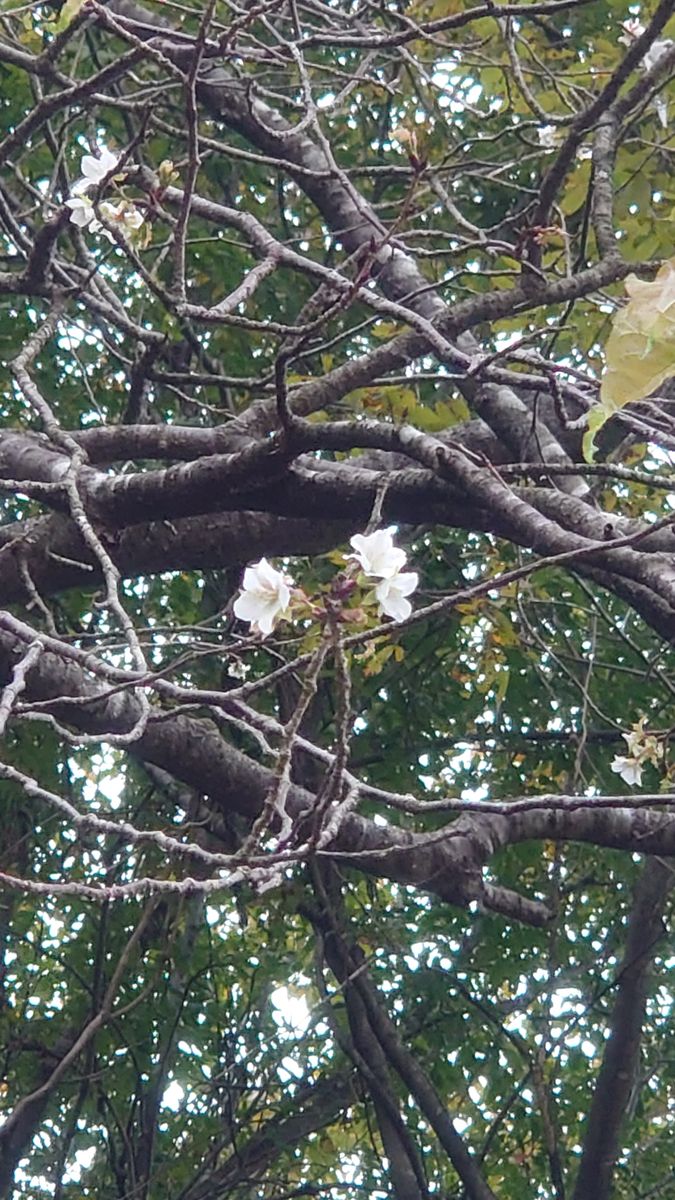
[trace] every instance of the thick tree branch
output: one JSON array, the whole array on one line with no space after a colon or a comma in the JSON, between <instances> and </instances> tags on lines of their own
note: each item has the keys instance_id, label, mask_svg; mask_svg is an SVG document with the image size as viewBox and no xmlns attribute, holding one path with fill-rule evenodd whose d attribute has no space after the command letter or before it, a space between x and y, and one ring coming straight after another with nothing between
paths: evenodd
<instances>
[{"instance_id":1,"label":"thick tree branch","mask_svg":"<svg viewBox=\"0 0 675 1200\"><path fill-rule=\"evenodd\" d=\"M612 1192L615 1166L621 1150L621 1132L630 1099L636 1087L640 1068L640 1048L650 982L649 974L661 939L665 933L663 913L675 879L673 865L660 859L647 859L635 890L623 958L617 973L617 986L609 1033L596 1083L583 1142L583 1151L572 1200L608 1200Z\"/></svg>"}]
</instances>

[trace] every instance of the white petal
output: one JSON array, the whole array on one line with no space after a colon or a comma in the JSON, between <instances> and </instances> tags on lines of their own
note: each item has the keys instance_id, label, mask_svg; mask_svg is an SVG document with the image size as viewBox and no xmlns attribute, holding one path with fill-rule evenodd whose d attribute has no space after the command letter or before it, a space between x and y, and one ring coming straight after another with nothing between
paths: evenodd
<instances>
[{"instance_id":1,"label":"white petal","mask_svg":"<svg viewBox=\"0 0 675 1200\"><path fill-rule=\"evenodd\" d=\"M236 598L233 608L235 614L239 619L250 622L257 621L261 613L263 606L258 596L250 591L244 591Z\"/></svg>"},{"instance_id":2,"label":"white petal","mask_svg":"<svg viewBox=\"0 0 675 1200\"><path fill-rule=\"evenodd\" d=\"M285 582L282 582L278 588L277 595L280 612L283 612L289 607L291 596L289 588Z\"/></svg>"},{"instance_id":3,"label":"white petal","mask_svg":"<svg viewBox=\"0 0 675 1200\"><path fill-rule=\"evenodd\" d=\"M610 769L621 776L628 785L634 785L641 786L643 768L641 763L634 759L624 756L616 756L610 765Z\"/></svg>"},{"instance_id":4,"label":"white petal","mask_svg":"<svg viewBox=\"0 0 675 1200\"><path fill-rule=\"evenodd\" d=\"M412 613L412 606L408 600L403 598L399 593L394 592L390 592L381 597L378 597L380 604L380 611L394 620L399 621L406 619Z\"/></svg>"},{"instance_id":5,"label":"white petal","mask_svg":"<svg viewBox=\"0 0 675 1200\"><path fill-rule=\"evenodd\" d=\"M234 606L234 612L237 617L250 623L253 630L260 632L265 636L272 632L276 620L280 612L279 606L274 600L266 601L258 595L244 592L236 600Z\"/></svg>"},{"instance_id":6,"label":"white petal","mask_svg":"<svg viewBox=\"0 0 675 1200\"><path fill-rule=\"evenodd\" d=\"M133 206L128 206L124 218L124 226L131 231L139 229L144 222L144 218L141 212Z\"/></svg>"},{"instance_id":7,"label":"white petal","mask_svg":"<svg viewBox=\"0 0 675 1200\"><path fill-rule=\"evenodd\" d=\"M260 584L267 588L275 589L284 582L283 575L279 572L263 557L255 567Z\"/></svg>"},{"instance_id":8,"label":"white petal","mask_svg":"<svg viewBox=\"0 0 675 1200\"><path fill-rule=\"evenodd\" d=\"M250 587L267 597L274 597L280 609L286 608L290 601L290 594L289 585L292 581L287 579L285 575L273 568L264 557L260 562L247 570L244 577L244 587ZM247 584L247 575L253 581L251 585Z\"/></svg>"},{"instance_id":9,"label":"white petal","mask_svg":"<svg viewBox=\"0 0 675 1200\"><path fill-rule=\"evenodd\" d=\"M83 156L81 163L81 169L84 176L97 184L99 183L114 170L118 162L118 156L113 153L104 147L101 151L99 156L95 156L87 154Z\"/></svg>"},{"instance_id":10,"label":"white petal","mask_svg":"<svg viewBox=\"0 0 675 1200\"><path fill-rule=\"evenodd\" d=\"M71 194L75 196L80 195L92 188L99 185L105 177L111 173L117 165L119 157L104 147L99 158L90 154L85 154L81 161L82 178L76 181L71 190Z\"/></svg>"},{"instance_id":11,"label":"white petal","mask_svg":"<svg viewBox=\"0 0 675 1200\"><path fill-rule=\"evenodd\" d=\"M390 579L384 579L376 586L376 594L381 612L398 621L406 619L412 613L412 607L410 603L405 597L414 591L418 582L418 573L411 572L397 575Z\"/></svg>"},{"instance_id":12,"label":"white petal","mask_svg":"<svg viewBox=\"0 0 675 1200\"><path fill-rule=\"evenodd\" d=\"M71 188L71 195L76 196L84 195L88 190L94 186L94 181L83 177L76 181Z\"/></svg>"},{"instance_id":13,"label":"white petal","mask_svg":"<svg viewBox=\"0 0 675 1200\"><path fill-rule=\"evenodd\" d=\"M109 174L117 165L119 161L119 155L112 153L107 147L103 147L100 154L99 163L99 169L101 172L101 178L105 175Z\"/></svg>"},{"instance_id":14,"label":"white petal","mask_svg":"<svg viewBox=\"0 0 675 1200\"><path fill-rule=\"evenodd\" d=\"M419 577L416 572L410 572L408 573L399 573L392 581L395 585L397 590L401 592L402 595L406 596L410 594L418 587Z\"/></svg>"},{"instance_id":15,"label":"white petal","mask_svg":"<svg viewBox=\"0 0 675 1200\"><path fill-rule=\"evenodd\" d=\"M66 206L71 209L70 221L80 228L85 228L92 225L95 221L94 209L86 198L73 198L66 200Z\"/></svg>"},{"instance_id":16,"label":"white petal","mask_svg":"<svg viewBox=\"0 0 675 1200\"><path fill-rule=\"evenodd\" d=\"M668 104L664 97L657 97L655 101L655 107L660 123L664 129L668 127Z\"/></svg>"},{"instance_id":17,"label":"white petal","mask_svg":"<svg viewBox=\"0 0 675 1200\"><path fill-rule=\"evenodd\" d=\"M253 592L259 590L261 583L259 578L258 571L260 564L256 564L245 569L242 586L245 592Z\"/></svg>"},{"instance_id":18,"label":"white petal","mask_svg":"<svg viewBox=\"0 0 675 1200\"><path fill-rule=\"evenodd\" d=\"M354 555L350 555L349 557L358 559L362 566L364 558L367 558L367 538L363 535L355 535L350 538L350 544L356 552Z\"/></svg>"},{"instance_id":19,"label":"white petal","mask_svg":"<svg viewBox=\"0 0 675 1200\"><path fill-rule=\"evenodd\" d=\"M262 613L252 627L255 632L260 632L264 637L272 632L278 613L278 609L271 607Z\"/></svg>"},{"instance_id":20,"label":"white petal","mask_svg":"<svg viewBox=\"0 0 675 1200\"><path fill-rule=\"evenodd\" d=\"M109 221L116 221L122 218L125 206L125 201L120 201L117 205L105 200L100 203L99 207L102 214Z\"/></svg>"},{"instance_id":21,"label":"white petal","mask_svg":"<svg viewBox=\"0 0 675 1200\"><path fill-rule=\"evenodd\" d=\"M101 160L96 156L89 154L85 154L81 161L81 169L83 176L95 182L99 181L105 173L105 170L101 170Z\"/></svg>"},{"instance_id":22,"label":"white petal","mask_svg":"<svg viewBox=\"0 0 675 1200\"><path fill-rule=\"evenodd\" d=\"M389 578L396 574L405 565L406 555L404 551L393 546L393 528L379 530L369 535L355 535L350 539L350 543L357 553L349 557L356 558L366 574L382 578Z\"/></svg>"}]
</instances>

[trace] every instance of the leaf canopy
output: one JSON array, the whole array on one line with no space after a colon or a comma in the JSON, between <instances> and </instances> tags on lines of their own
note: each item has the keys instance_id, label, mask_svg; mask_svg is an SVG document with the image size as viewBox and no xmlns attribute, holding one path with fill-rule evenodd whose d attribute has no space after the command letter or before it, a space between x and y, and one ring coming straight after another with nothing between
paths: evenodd
<instances>
[{"instance_id":1,"label":"leaf canopy","mask_svg":"<svg viewBox=\"0 0 675 1200\"><path fill-rule=\"evenodd\" d=\"M675 1198L672 950L674 573L673 140L666 110L675 70L673 3L553 0L496 5L449 0L380 5L305 1L3 4L0 37L0 351L4 372L0 434L0 1112L0 1196L81 1200L285 1200L302 1196L412 1200ZM385 565L350 556L350 538L392 530ZM392 579L413 606L411 618L390 621L382 597ZM246 571L261 595L237 606ZM250 626L267 602L264 636Z\"/></svg>"}]
</instances>

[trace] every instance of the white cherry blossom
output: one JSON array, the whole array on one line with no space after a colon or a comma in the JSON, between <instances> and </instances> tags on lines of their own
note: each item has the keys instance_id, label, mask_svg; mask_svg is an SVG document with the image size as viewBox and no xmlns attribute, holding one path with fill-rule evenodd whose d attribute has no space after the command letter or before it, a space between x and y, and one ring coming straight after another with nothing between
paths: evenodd
<instances>
[{"instance_id":1,"label":"white cherry blossom","mask_svg":"<svg viewBox=\"0 0 675 1200\"><path fill-rule=\"evenodd\" d=\"M119 156L114 154L105 147L103 147L98 157L86 153L83 157L81 163L82 177L71 187L71 196L79 196L100 185L105 178L113 172L119 161Z\"/></svg>"},{"instance_id":2,"label":"white cherry blossom","mask_svg":"<svg viewBox=\"0 0 675 1200\"><path fill-rule=\"evenodd\" d=\"M275 569L264 557L259 562L245 569L242 590L234 605L234 613L238 618L251 623L253 632L258 632L265 636L271 633L277 620L289 606L291 579Z\"/></svg>"},{"instance_id":3,"label":"white cherry blossom","mask_svg":"<svg viewBox=\"0 0 675 1200\"><path fill-rule=\"evenodd\" d=\"M83 229L97 224L93 205L85 195L70 198L65 201L66 206L70 209L70 221L78 227Z\"/></svg>"},{"instance_id":4,"label":"white cherry blossom","mask_svg":"<svg viewBox=\"0 0 675 1200\"><path fill-rule=\"evenodd\" d=\"M635 18L629 18L620 23L624 32L616 39L622 44L628 47L640 36L645 32L645 27L639 19Z\"/></svg>"},{"instance_id":5,"label":"white cherry blossom","mask_svg":"<svg viewBox=\"0 0 675 1200\"><path fill-rule=\"evenodd\" d=\"M644 56L643 63L645 70L650 70L668 50L672 47L673 43L672 39L665 39L654 42L653 44ZM657 94L654 99L654 106L661 125L664 129L668 127L668 103L664 94Z\"/></svg>"},{"instance_id":6,"label":"white cherry blossom","mask_svg":"<svg viewBox=\"0 0 675 1200\"><path fill-rule=\"evenodd\" d=\"M559 143L560 139L557 133L556 127L552 125L544 125L537 128L537 134L540 146L547 150L552 150L556 149Z\"/></svg>"},{"instance_id":7,"label":"white cherry blossom","mask_svg":"<svg viewBox=\"0 0 675 1200\"><path fill-rule=\"evenodd\" d=\"M412 613L412 605L406 597L414 591L418 584L418 574L414 572L402 573L398 572L391 577L382 579L375 589L375 593L378 601L380 612L398 621L406 619Z\"/></svg>"},{"instance_id":8,"label":"white cherry blossom","mask_svg":"<svg viewBox=\"0 0 675 1200\"><path fill-rule=\"evenodd\" d=\"M635 758L648 758L655 760L658 749L656 738L645 730L646 717L642 716L632 727L631 731L621 735L626 742L628 756Z\"/></svg>"},{"instance_id":9,"label":"white cherry blossom","mask_svg":"<svg viewBox=\"0 0 675 1200\"><path fill-rule=\"evenodd\" d=\"M357 560L365 574L384 579L390 579L397 575L406 562L406 553L393 545L393 529L386 529L377 531L369 535L355 535L349 540L356 553L349 557Z\"/></svg>"},{"instance_id":10,"label":"white cherry blossom","mask_svg":"<svg viewBox=\"0 0 675 1200\"><path fill-rule=\"evenodd\" d=\"M129 236L139 229L144 223L143 215L132 203L123 200L116 204L104 201L100 205L101 216L123 234ZM88 229L91 233L104 235L110 242L115 242L110 232L105 228L97 217L93 205L86 195L68 198L65 203L71 211L70 221L82 229Z\"/></svg>"},{"instance_id":11,"label":"white cherry blossom","mask_svg":"<svg viewBox=\"0 0 675 1200\"><path fill-rule=\"evenodd\" d=\"M109 231L104 228L96 216L94 208L87 196L71 197L65 202L71 211L70 221L80 228L94 234L102 234L110 242L114 244L114 239Z\"/></svg>"},{"instance_id":12,"label":"white cherry blossom","mask_svg":"<svg viewBox=\"0 0 675 1200\"><path fill-rule=\"evenodd\" d=\"M672 39L667 38L654 41L642 58L641 67L648 72L673 45ZM623 32L617 40L626 47L630 47L636 39L645 32L645 26L636 18L630 18L622 22ZM661 124L665 129L668 125L668 106L667 101L663 95L656 95L654 105Z\"/></svg>"},{"instance_id":13,"label":"white cherry blossom","mask_svg":"<svg viewBox=\"0 0 675 1200\"><path fill-rule=\"evenodd\" d=\"M615 756L610 766L611 770L620 775L623 780L629 785L634 785L641 786L642 778L643 764L633 758L626 756Z\"/></svg>"},{"instance_id":14,"label":"white cherry blossom","mask_svg":"<svg viewBox=\"0 0 675 1200\"><path fill-rule=\"evenodd\" d=\"M116 204L109 202L103 201L100 206L101 215L112 225L119 227L122 232L128 235L139 229L144 222L143 214L130 202L123 200Z\"/></svg>"}]
</instances>

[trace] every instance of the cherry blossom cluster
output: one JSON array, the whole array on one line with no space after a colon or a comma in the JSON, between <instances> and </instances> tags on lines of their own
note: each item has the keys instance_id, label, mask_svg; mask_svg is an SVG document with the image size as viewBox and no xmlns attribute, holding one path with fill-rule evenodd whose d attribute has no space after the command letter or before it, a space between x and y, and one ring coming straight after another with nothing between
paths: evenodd
<instances>
[{"instance_id":1,"label":"cherry blossom cluster","mask_svg":"<svg viewBox=\"0 0 675 1200\"><path fill-rule=\"evenodd\" d=\"M370 535L354 535L349 541L355 552L350 558L357 561L367 579L376 579L375 594L378 604L380 615L386 615L397 621L405 620L413 609L407 598L418 586L418 575L414 572L405 572L401 569L406 565L406 553L393 545L393 529L378 530Z\"/></svg>"},{"instance_id":2,"label":"cherry blossom cluster","mask_svg":"<svg viewBox=\"0 0 675 1200\"><path fill-rule=\"evenodd\" d=\"M346 588L342 587L342 594L346 596L360 583L366 589L362 607L367 608L372 599L376 602L378 614L399 621L406 619L412 612L412 605L407 598L418 586L418 573L405 571L406 553L394 545L392 528L368 534L352 536L350 543L355 552L347 557ZM245 569L241 591L234 604L234 613L240 619L250 623L252 632L266 636L271 633L277 621L286 615L291 605L293 581L288 575L275 569L265 558ZM350 562L357 573L357 580L349 579Z\"/></svg>"},{"instance_id":3,"label":"cherry blossom cluster","mask_svg":"<svg viewBox=\"0 0 675 1200\"><path fill-rule=\"evenodd\" d=\"M114 243L114 239L98 218L88 193L110 179L118 164L119 158L104 146L98 156L87 154L83 156L81 164L82 175L71 188L71 195L65 202L70 211L70 219L73 224L94 234L102 234ZM129 236L135 233L143 223L143 216L131 201L124 199L115 204L109 201L100 201L99 210L105 221L118 229L123 234Z\"/></svg>"},{"instance_id":4,"label":"cherry blossom cluster","mask_svg":"<svg viewBox=\"0 0 675 1200\"><path fill-rule=\"evenodd\" d=\"M616 755L609 768L620 776L630 786L641 786L643 769L649 763L659 766L659 744L656 737L647 733L644 727L645 720L643 716L632 728L631 732L622 734L627 744L628 755Z\"/></svg>"}]
</instances>

